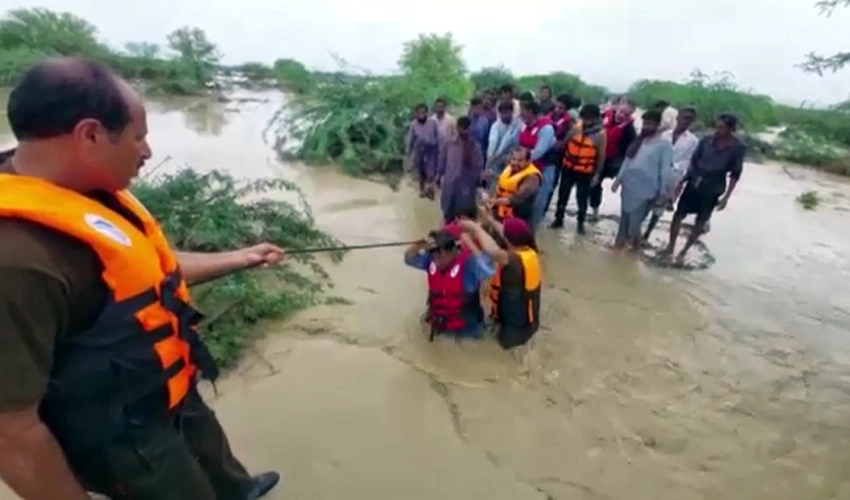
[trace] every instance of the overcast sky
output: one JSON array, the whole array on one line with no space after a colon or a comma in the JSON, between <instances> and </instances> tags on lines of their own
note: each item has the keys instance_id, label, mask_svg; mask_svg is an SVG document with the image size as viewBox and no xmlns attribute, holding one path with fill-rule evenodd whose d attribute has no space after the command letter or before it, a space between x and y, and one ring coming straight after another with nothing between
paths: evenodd
<instances>
[{"instance_id":1,"label":"overcast sky","mask_svg":"<svg viewBox=\"0 0 850 500\"><path fill-rule=\"evenodd\" d=\"M272 61L279 57L292 57L314 68L333 69L333 52L350 62L377 72L393 70L403 43L421 33L450 31L465 48L463 53L470 69L502 64L518 74L559 70L578 74L585 80L622 91L635 80L646 78L684 80L695 67L707 72L731 70L739 84L784 101L817 101L824 104L842 100L850 96L850 70L822 78L804 74L795 66L808 51L831 53L850 48L850 10L837 12L830 19L819 15L813 7L814 0L563 0L424 0L419 2L399 0L145 0L139 3L110 0L1 0L0 5L11 8L39 6L76 13L97 25L103 38L117 47L128 41L163 41L167 32L186 24L202 27L225 54L225 62Z\"/></svg>"}]
</instances>

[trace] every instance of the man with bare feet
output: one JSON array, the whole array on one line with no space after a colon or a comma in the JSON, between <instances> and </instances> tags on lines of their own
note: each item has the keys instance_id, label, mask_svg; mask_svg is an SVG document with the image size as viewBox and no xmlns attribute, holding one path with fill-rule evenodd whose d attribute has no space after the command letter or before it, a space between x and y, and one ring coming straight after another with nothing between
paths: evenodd
<instances>
[{"instance_id":1,"label":"man with bare feet","mask_svg":"<svg viewBox=\"0 0 850 500\"><path fill-rule=\"evenodd\" d=\"M676 258L677 265L683 263L687 252L703 232L705 226L715 209L720 210L725 209L742 173L746 145L734 134L738 121L733 114L721 114L716 121L714 133L705 137L700 140L692 157L690 165L683 181L684 189L679 200L671 224L668 247L660 255L666 257L671 256L674 252L682 221L688 214L695 214L696 220L684 246Z\"/></svg>"}]
</instances>

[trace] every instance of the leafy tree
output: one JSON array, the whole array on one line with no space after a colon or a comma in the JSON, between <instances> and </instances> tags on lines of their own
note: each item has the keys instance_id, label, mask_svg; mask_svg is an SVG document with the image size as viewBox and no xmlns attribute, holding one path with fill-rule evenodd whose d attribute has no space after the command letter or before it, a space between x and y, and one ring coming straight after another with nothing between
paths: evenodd
<instances>
[{"instance_id":1,"label":"leafy tree","mask_svg":"<svg viewBox=\"0 0 850 500\"><path fill-rule=\"evenodd\" d=\"M443 97L454 103L465 102L472 90L472 84L466 77L466 67L461 55L462 47L454 42L451 33L443 35L432 34L426 35L421 35L416 39L405 43L398 64L403 74L418 84L423 99L429 102L439 97Z\"/></svg>"},{"instance_id":2,"label":"leafy tree","mask_svg":"<svg viewBox=\"0 0 850 500\"><path fill-rule=\"evenodd\" d=\"M293 59L285 58L274 61L272 70L275 76L288 91L299 94L308 91L311 87L313 81L313 77L308 69L300 62Z\"/></svg>"},{"instance_id":3,"label":"leafy tree","mask_svg":"<svg viewBox=\"0 0 850 500\"><path fill-rule=\"evenodd\" d=\"M178 54L179 61L187 67L195 81L200 84L204 84L210 81L221 58L220 54L215 44L209 41L204 30L196 27L184 26L174 31L167 36L168 45L170 49Z\"/></svg>"},{"instance_id":4,"label":"leafy tree","mask_svg":"<svg viewBox=\"0 0 850 500\"><path fill-rule=\"evenodd\" d=\"M151 60L160 57L161 48L158 44L147 42L129 42L125 44L125 51L132 57L143 59L147 59Z\"/></svg>"},{"instance_id":5,"label":"leafy tree","mask_svg":"<svg viewBox=\"0 0 850 500\"><path fill-rule=\"evenodd\" d=\"M850 52L839 52L830 56L824 56L813 53L807 54L805 62L800 65L805 72L814 73L822 76L825 71L837 72L850 62ZM850 6L850 0L823 0L816 3L816 6L823 15L830 16L837 8Z\"/></svg>"},{"instance_id":6,"label":"leafy tree","mask_svg":"<svg viewBox=\"0 0 850 500\"><path fill-rule=\"evenodd\" d=\"M262 81L273 77L274 75L272 68L264 64L257 62L247 62L236 67L235 69L244 75L249 81Z\"/></svg>"},{"instance_id":7,"label":"leafy tree","mask_svg":"<svg viewBox=\"0 0 850 500\"><path fill-rule=\"evenodd\" d=\"M84 55L93 57L105 54L105 48L96 40L97 28L84 19L67 12L56 12L41 8L11 10L0 22L0 49L15 49L26 48L59 55Z\"/></svg>"},{"instance_id":8,"label":"leafy tree","mask_svg":"<svg viewBox=\"0 0 850 500\"><path fill-rule=\"evenodd\" d=\"M496 89L501 86L508 83L514 83L515 79L511 71L501 65L496 67L486 67L470 75L470 79L473 83L477 92L486 91Z\"/></svg>"}]
</instances>

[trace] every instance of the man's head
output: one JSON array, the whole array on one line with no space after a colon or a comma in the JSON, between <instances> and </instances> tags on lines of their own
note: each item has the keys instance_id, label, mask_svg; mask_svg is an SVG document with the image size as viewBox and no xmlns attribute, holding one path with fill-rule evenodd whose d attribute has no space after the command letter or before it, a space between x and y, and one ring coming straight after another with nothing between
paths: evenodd
<instances>
[{"instance_id":1,"label":"man's head","mask_svg":"<svg viewBox=\"0 0 850 500\"><path fill-rule=\"evenodd\" d=\"M484 108L483 104L483 100L479 97L474 97L470 100L469 109L469 114L472 116L478 116L482 113Z\"/></svg>"},{"instance_id":2,"label":"man's head","mask_svg":"<svg viewBox=\"0 0 850 500\"><path fill-rule=\"evenodd\" d=\"M54 174L75 179L76 184L86 189L114 191L126 188L152 153L146 140L147 130L145 109L140 99L130 86L101 64L80 58L54 58L38 63L25 73L22 79L9 95L7 111L10 127L19 144L18 151L32 158L61 159L62 165L55 168L65 170Z\"/></svg>"},{"instance_id":3,"label":"man's head","mask_svg":"<svg viewBox=\"0 0 850 500\"><path fill-rule=\"evenodd\" d=\"M465 116L460 116L457 120L456 126L458 137L462 139L467 139L469 136L471 121L469 117Z\"/></svg>"},{"instance_id":4,"label":"man's head","mask_svg":"<svg viewBox=\"0 0 850 500\"><path fill-rule=\"evenodd\" d=\"M520 113L521 118L525 124L529 125L533 123L538 117L539 113L539 107L538 103L533 100L524 100L521 102Z\"/></svg>"},{"instance_id":5,"label":"man's head","mask_svg":"<svg viewBox=\"0 0 850 500\"><path fill-rule=\"evenodd\" d=\"M533 93L529 91L525 91L521 93L520 93L517 99L521 102L535 101L535 97Z\"/></svg>"},{"instance_id":6,"label":"man's head","mask_svg":"<svg viewBox=\"0 0 850 500\"><path fill-rule=\"evenodd\" d=\"M418 103L414 108L414 117L418 122L423 123L427 120L428 112L428 106L424 103Z\"/></svg>"},{"instance_id":7,"label":"man's head","mask_svg":"<svg viewBox=\"0 0 850 500\"><path fill-rule=\"evenodd\" d=\"M514 170L520 170L528 165L529 162L530 152L528 149L520 146L517 146L512 150L509 163Z\"/></svg>"},{"instance_id":8,"label":"man's head","mask_svg":"<svg viewBox=\"0 0 850 500\"><path fill-rule=\"evenodd\" d=\"M539 92L541 101L542 100L549 100L552 98L552 94L551 89L548 85L542 85Z\"/></svg>"},{"instance_id":9,"label":"man's head","mask_svg":"<svg viewBox=\"0 0 850 500\"><path fill-rule=\"evenodd\" d=\"M669 102L668 102L664 100L659 100L653 105L651 109L652 109L662 112L668 107L670 106Z\"/></svg>"},{"instance_id":10,"label":"man's head","mask_svg":"<svg viewBox=\"0 0 850 500\"><path fill-rule=\"evenodd\" d=\"M595 104L586 104L580 109L579 116L586 127L587 126L599 121L601 117L601 112L599 106Z\"/></svg>"},{"instance_id":11,"label":"man's head","mask_svg":"<svg viewBox=\"0 0 850 500\"><path fill-rule=\"evenodd\" d=\"M697 115L695 108L691 107L684 107L679 110L676 120L676 131L683 132L690 129L696 119Z\"/></svg>"},{"instance_id":12,"label":"man's head","mask_svg":"<svg viewBox=\"0 0 850 500\"><path fill-rule=\"evenodd\" d=\"M512 84L505 84L500 87L500 98L507 100L513 99L514 95L514 89Z\"/></svg>"},{"instance_id":13,"label":"man's head","mask_svg":"<svg viewBox=\"0 0 850 500\"><path fill-rule=\"evenodd\" d=\"M555 116L560 117L567 113L573 100L572 96L568 94L559 94L556 99L553 110Z\"/></svg>"},{"instance_id":14,"label":"man's head","mask_svg":"<svg viewBox=\"0 0 850 500\"><path fill-rule=\"evenodd\" d=\"M636 105L633 101L623 98L620 103L616 105L615 110L615 123L621 123L631 118L636 110Z\"/></svg>"},{"instance_id":15,"label":"man's head","mask_svg":"<svg viewBox=\"0 0 850 500\"><path fill-rule=\"evenodd\" d=\"M435 100L434 105L434 111L437 116L443 116L446 110L447 104L445 98L440 97Z\"/></svg>"},{"instance_id":16,"label":"man's head","mask_svg":"<svg viewBox=\"0 0 850 500\"><path fill-rule=\"evenodd\" d=\"M657 134L660 126L662 116L660 111L653 109L644 112L641 117L642 121L641 135L645 137L649 137Z\"/></svg>"},{"instance_id":17,"label":"man's head","mask_svg":"<svg viewBox=\"0 0 850 500\"><path fill-rule=\"evenodd\" d=\"M734 114L728 113L724 113L718 117L715 123L715 136L719 138L728 138L732 136L737 129L738 125L738 119Z\"/></svg>"},{"instance_id":18,"label":"man's head","mask_svg":"<svg viewBox=\"0 0 850 500\"><path fill-rule=\"evenodd\" d=\"M432 240L432 244L429 249L434 263L439 269L444 270L450 266L460 253L461 248L459 243L459 239L462 231L457 225L451 224L438 231L433 231L429 234Z\"/></svg>"},{"instance_id":19,"label":"man's head","mask_svg":"<svg viewBox=\"0 0 850 500\"><path fill-rule=\"evenodd\" d=\"M466 199L461 202L455 208L455 217L459 220L467 220L476 221L478 218L478 207L474 200Z\"/></svg>"},{"instance_id":20,"label":"man's head","mask_svg":"<svg viewBox=\"0 0 850 500\"><path fill-rule=\"evenodd\" d=\"M503 231L504 237L508 245L508 249L511 250L527 248L531 248L537 251L537 247L533 232L526 222L518 218L508 218L503 221Z\"/></svg>"},{"instance_id":21,"label":"man's head","mask_svg":"<svg viewBox=\"0 0 850 500\"><path fill-rule=\"evenodd\" d=\"M509 124L513 119L514 107L512 101L508 100L504 101L501 101L498 106L498 111L499 119L505 124Z\"/></svg>"}]
</instances>

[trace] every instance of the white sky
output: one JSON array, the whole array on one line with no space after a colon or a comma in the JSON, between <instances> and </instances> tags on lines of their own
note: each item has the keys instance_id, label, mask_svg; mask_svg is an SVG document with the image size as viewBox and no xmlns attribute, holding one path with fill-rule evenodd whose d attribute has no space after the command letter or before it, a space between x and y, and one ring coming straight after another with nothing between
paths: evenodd
<instances>
[{"instance_id":1,"label":"white sky","mask_svg":"<svg viewBox=\"0 0 850 500\"><path fill-rule=\"evenodd\" d=\"M470 69L502 64L517 74L561 70L578 74L584 79L620 91L641 77L681 81L696 67L706 72L731 71L740 85L771 95L779 101L830 103L846 99L850 94L850 70L822 78L804 74L795 66L809 50L828 54L850 48L850 8L826 19L813 8L814 0L559 0L436 0L416 2L399 0L149 0L130 2L111 0L0 0L2 8L41 6L56 10L68 10L98 25L103 38L117 47L128 41L162 42L167 32L186 24L202 27L225 54L225 62L272 61L279 57L292 57L314 68L335 69L330 53L335 53L351 63L377 72L393 70L403 42L421 33L450 31L465 48L463 53Z\"/></svg>"}]
</instances>

